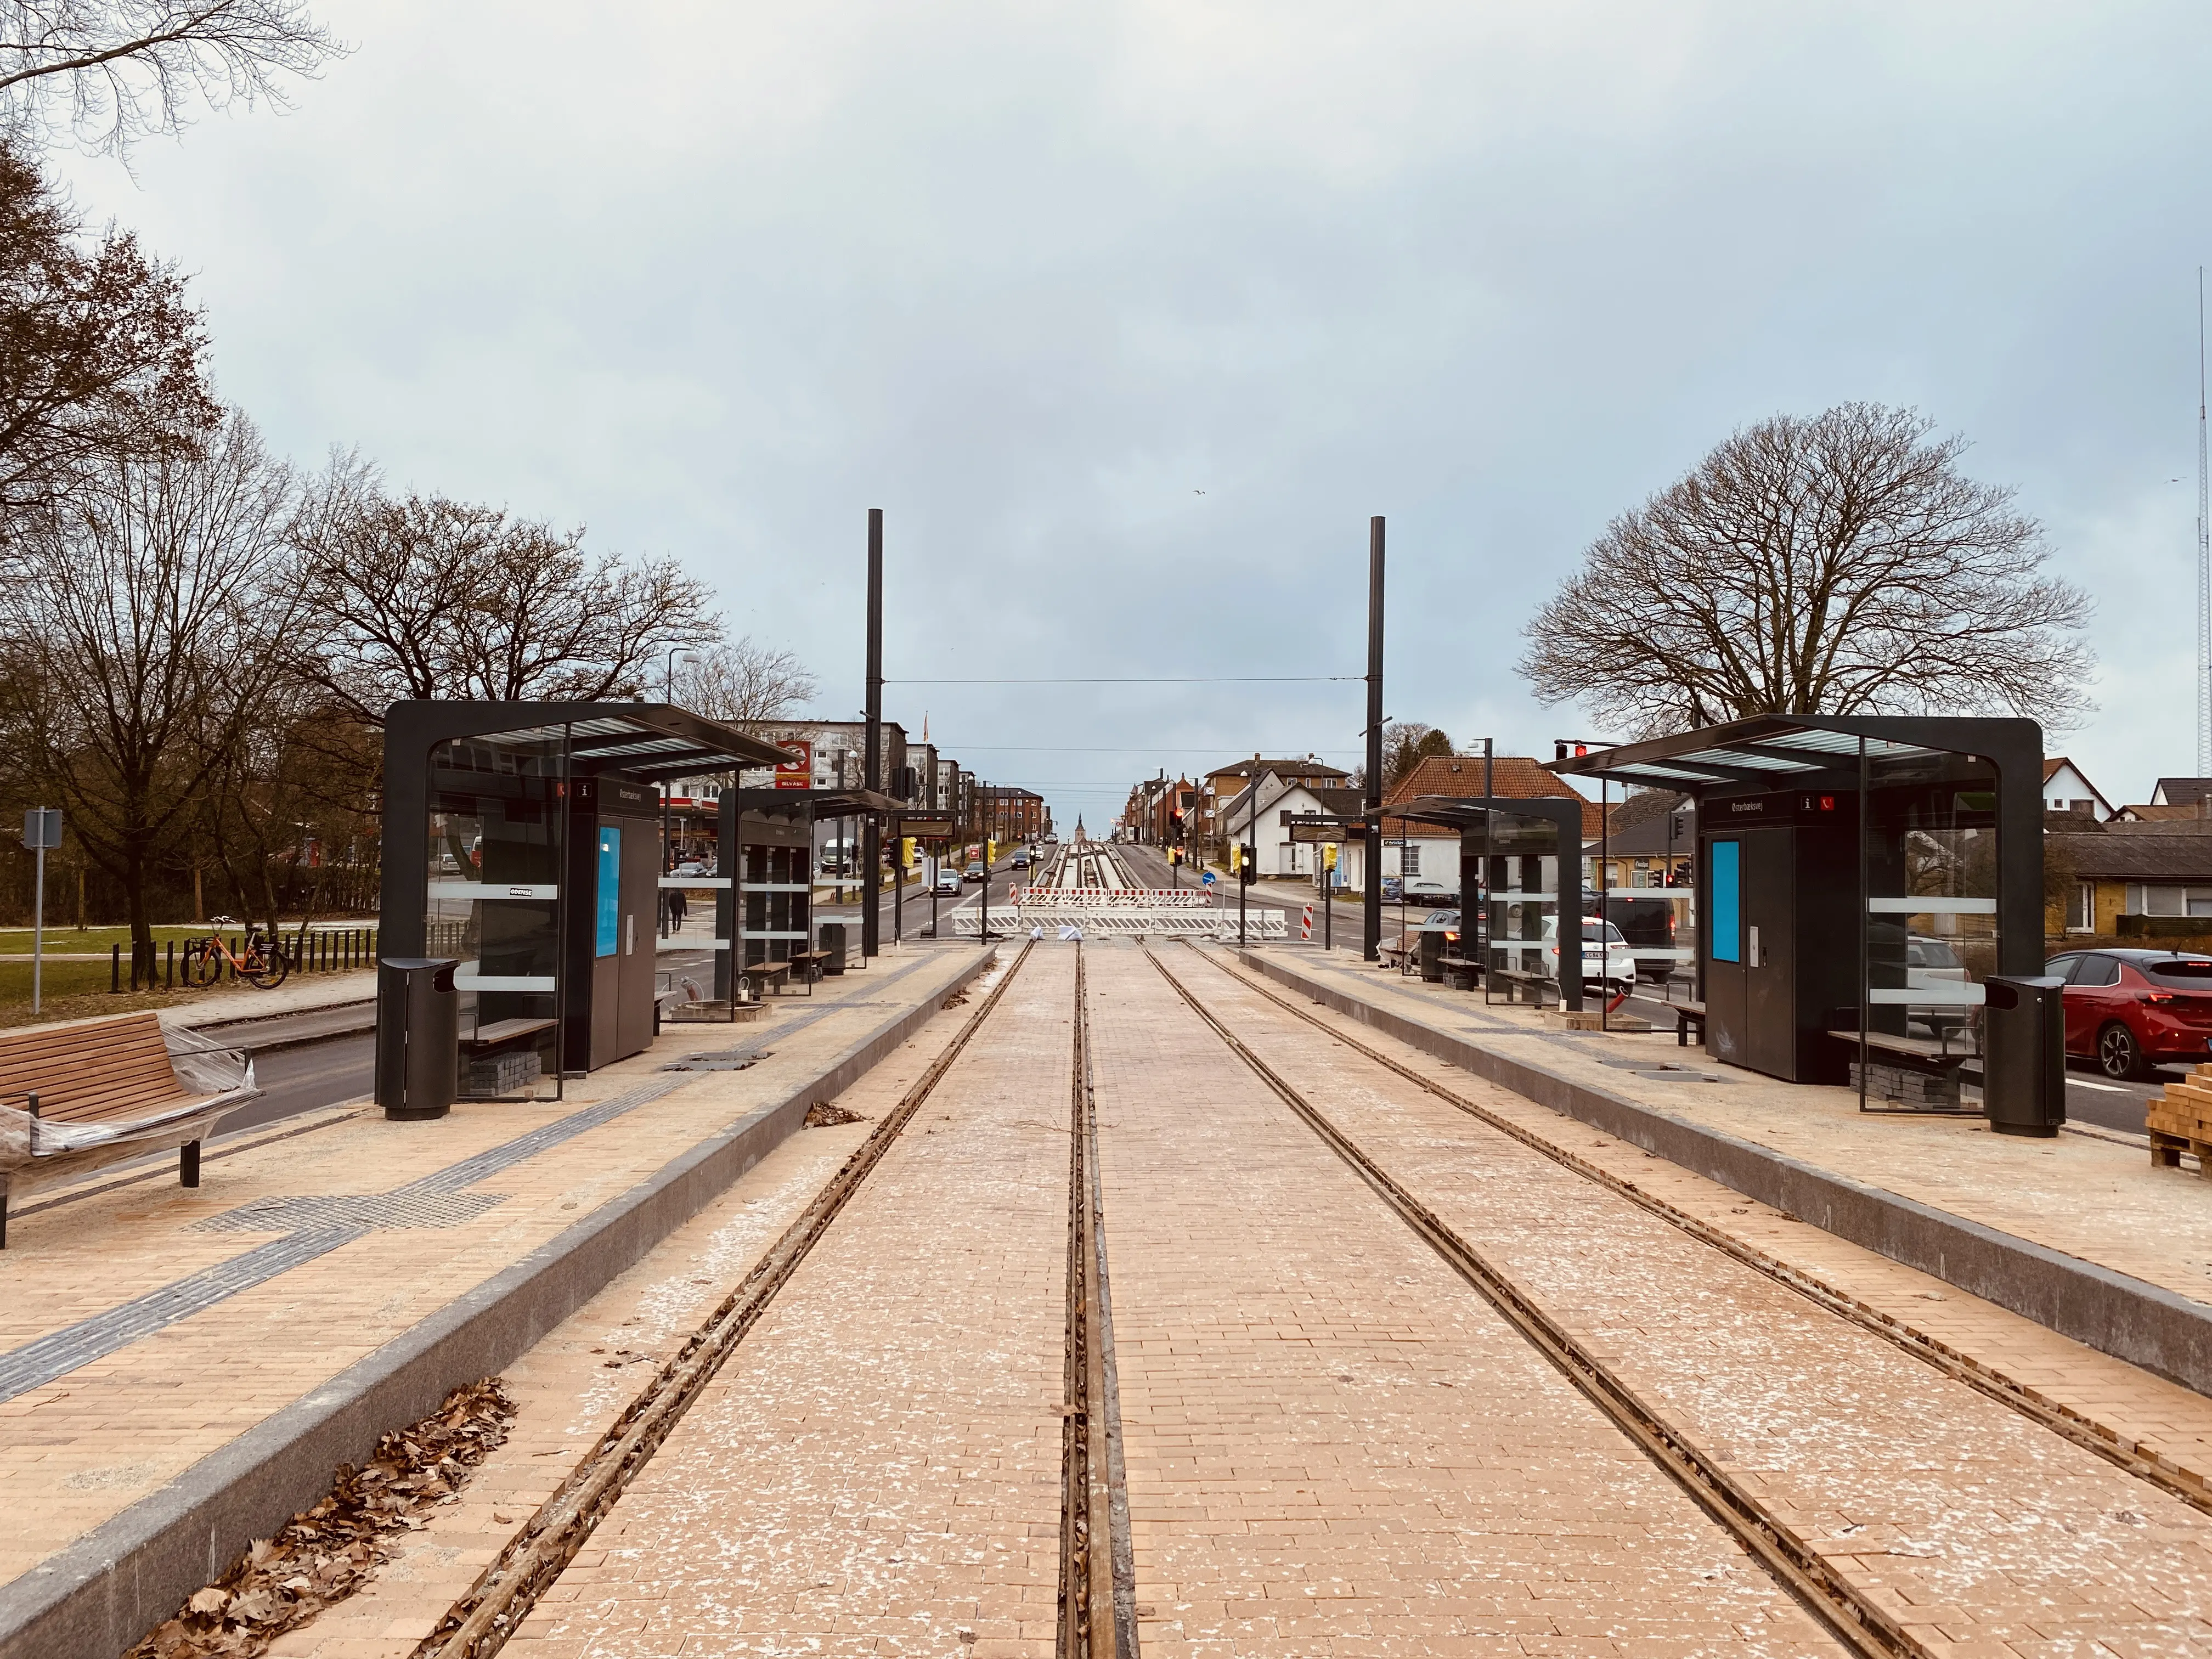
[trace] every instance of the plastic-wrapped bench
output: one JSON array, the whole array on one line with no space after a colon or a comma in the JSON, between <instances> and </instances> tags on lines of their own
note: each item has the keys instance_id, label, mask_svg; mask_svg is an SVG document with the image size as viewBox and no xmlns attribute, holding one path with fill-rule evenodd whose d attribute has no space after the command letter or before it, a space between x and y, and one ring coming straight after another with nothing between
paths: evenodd
<instances>
[{"instance_id":1,"label":"plastic-wrapped bench","mask_svg":"<svg viewBox=\"0 0 2212 1659\"><path fill-rule=\"evenodd\" d=\"M257 1094L250 1057L187 1030L165 1031L151 1012L85 1024L0 1034L0 1248L5 1248L6 1212L12 1188L176 1147L181 1185L198 1186L200 1141L218 1118Z\"/></svg>"}]
</instances>

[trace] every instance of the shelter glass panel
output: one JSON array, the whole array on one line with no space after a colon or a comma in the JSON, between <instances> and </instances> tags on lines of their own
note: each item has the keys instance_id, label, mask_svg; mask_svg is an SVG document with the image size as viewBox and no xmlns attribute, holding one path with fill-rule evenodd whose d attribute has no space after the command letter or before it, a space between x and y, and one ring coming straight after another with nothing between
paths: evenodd
<instances>
[{"instance_id":1,"label":"shelter glass panel","mask_svg":"<svg viewBox=\"0 0 2212 1659\"><path fill-rule=\"evenodd\" d=\"M1559 995L1559 849L1558 827L1551 821L1504 811L1491 811L1483 860L1486 970L1484 976L1486 1002L1524 1000Z\"/></svg>"},{"instance_id":2,"label":"shelter glass panel","mask_svg":"<svg viewBox=\"0 0 2212 1659\"><path fill-rule=\"evenodd\" d=\"M1994 766L1966 755L1924 752L1868 757L1864 850L1865 1004L1869 1030L1980 1050L1985 982L1999 962L1997 781Z\"/></svg>"},{"instance_id":3,"label":"shelter glass panel","mask_svg":"<svg viewBox=\"0 0 2212 1659\"><path fill-rule=\"evenodd\" d=\"M559 909L563 852L565 770L557 737L470 739L438 744L430 756L425 907L427 955L459 958L454 983L459 996L459 1092L463 1097L550 1097L557 1092L559 1068L556 1059L560 958Z\"/></svg>"}]
</instances>

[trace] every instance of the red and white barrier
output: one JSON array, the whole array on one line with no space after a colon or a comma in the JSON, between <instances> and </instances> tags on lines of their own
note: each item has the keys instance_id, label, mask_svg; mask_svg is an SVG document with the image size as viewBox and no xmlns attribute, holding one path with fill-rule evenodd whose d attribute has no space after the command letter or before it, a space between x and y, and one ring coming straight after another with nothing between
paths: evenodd
<instances>
[{"instance_id":1,"label":"red and white barrier","mask_svg":"<svg viewBox=\"0 0 2212 1659\"><path fill-rule=\"evenodd\" d=\"M1310 903L1304 907L1301 924L1300 935L1302 940L1310 940L1312 937L1313 906Z\"/></svg>"}]
</instances>

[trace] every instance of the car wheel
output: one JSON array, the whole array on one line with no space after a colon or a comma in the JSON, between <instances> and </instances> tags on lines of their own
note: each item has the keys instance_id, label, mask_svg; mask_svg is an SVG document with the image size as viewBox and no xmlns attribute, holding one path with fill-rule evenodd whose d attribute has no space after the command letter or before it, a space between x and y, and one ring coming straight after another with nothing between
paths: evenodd
<instances>
[{"instance_id":1,"label":"car wheel","mask_svg":"<svg viewBox=\"0 0 2212 1659\"><path fill-rule=\"evenodd\" d=\"M2115 1023L2106 1026L2099 1036L2097 1057L2100 1067L2107 1077L2116 1079L2130 1079L2140 1076L2143 1069L2140 1048L2133 1034L2124 1024Z\"/></svg>"}]
</instances>

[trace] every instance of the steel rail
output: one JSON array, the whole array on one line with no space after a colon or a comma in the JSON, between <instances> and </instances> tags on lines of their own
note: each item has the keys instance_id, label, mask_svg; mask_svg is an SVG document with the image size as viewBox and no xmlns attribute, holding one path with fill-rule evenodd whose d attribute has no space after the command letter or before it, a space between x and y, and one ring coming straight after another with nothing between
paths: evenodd
<instances>
[{"instance_id":1,"label":"steel rail","mask_svg":"<svg viewBox=\"0 0 2212 1659\"><path fill-rule=\"evenodd\" d=\"M488 1659L505 1645L546 1589L550 1587L744 1339L997 1006L1030 951L1026 944L996 985L941 1053L711 1316L660 1370L410 1656L410 1659Z\"/></svg>"},{"instance_id":2,"label":"steel rail","mask_svg":"<svg viewBox=\"0 0 2212 1659\"><path fill-rule=\"evenodd\" d=\"M1931 1367L2197 1510L2212 1515L2212 1495L2198 1475L2117 1437L2112 1429L1882 1310L1689 1212L1355 1038L1212 955L1197 951L1199 957L1237 983L1444 1102L1577 1175L1600 1185L1742 1265L1803 1297L1830 1314L1856 1324Z\"/></svg>"},{"instance_id":3,"label":"steel rail","mask_svg":"<svg viewBox=\"0 0 2212 1659\"><path fill-rule=\"evenodd\" d=\"M1504 1318L1757 1560L1776 1581L1854 1652L1869 1659L1932 1659L1931 1653L1882 1607L1832 1571L1811 1547L1568 1332L1518 1285L1396 1181L1231 1030L1146 946L1144 953L1186 1005L1453 1269L1491 1303Z\"/></svg>"},{"instance_id":4,"label":"steel rail","mask_svg":"<svg viewBox=\"0 0 2212 1659\"><path fill-rule=\"evenodd\" d=\"M1097 1170L1084 953L1077 943L1070 1100L1070 1158L1063 1421L1062 1499L1058 1659L1136 1659L1133 1620L1121 1617L1123 1602L1133 1612L1133 1583L1122 1595L1119 1568L1127 1554L1125 1520L1117 1521L1115 1468L1108 1442L1113 1413L1105 1368L1110 1338L1106 1319L1103 1233Z\"/></svg>"}]
</instances>

